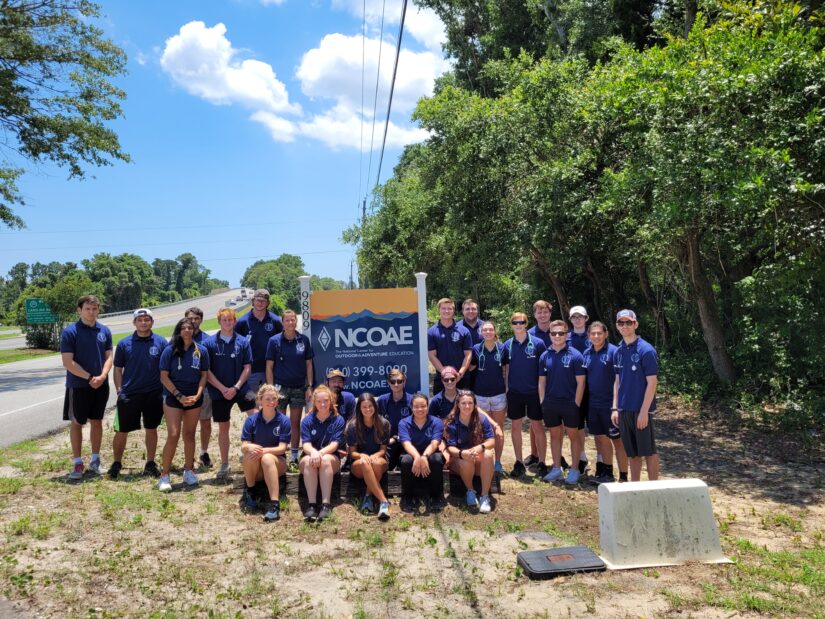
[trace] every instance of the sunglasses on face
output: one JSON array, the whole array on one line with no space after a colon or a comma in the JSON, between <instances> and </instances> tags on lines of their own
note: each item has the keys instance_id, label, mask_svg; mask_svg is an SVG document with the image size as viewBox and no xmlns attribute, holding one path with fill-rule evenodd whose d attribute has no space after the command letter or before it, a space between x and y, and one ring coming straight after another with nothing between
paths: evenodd
<instances>
[{"instance_id":1,"label":"sunglasses on face","mask_svg":"<svg viewBox=\"0 0 825 619\"><path fill-rule=\"evenodd\" d=\"M511 325L526 325L527 323L527 321L521 320L513 320L512 322L511 320Z\"/></svg>"},{"instance_id":2,"label":"sunglasses on face","mask_svg":"<svg viewBox=\"0 0 825 619\"><path fill-rule=\"evenodd\" d=\"M565 336L567 332L563 331L552 331L551 330L550 335L554 337L558 337Z\"/></svg>"},{"instance_id":3,"label":"sunglasses on face","mask_svg":"<svg viewBox=\"0 0 825 619\"><path fill-rule=\"evenodd\" d=\"M457 378L453 377L449 377L445 378L442 378L442 382L447 383L449 383L456 382Z\"/></svg>"},{"instance_id":4,"label":"sunglasses on face","mask_svg":"<svg viewBox=\"0 0 825 619\"><path fill-rule=\"evenodd\" d=\"M634 321L623 320L625 321L617 321L617 325L620 327L632 326L634 323Z\"/></svg>"},{"instance_id":5,"label":"sunglasses on face","mask_svg":"<svg viewBox=\"0 0 825 619\"><path fill-rule=\"evenodd\" d=\"M390 381L389 379L389 384L394 385L398 385L403 384L404 381L401 379L391 379Z\"/></svg>"}]
</instances>

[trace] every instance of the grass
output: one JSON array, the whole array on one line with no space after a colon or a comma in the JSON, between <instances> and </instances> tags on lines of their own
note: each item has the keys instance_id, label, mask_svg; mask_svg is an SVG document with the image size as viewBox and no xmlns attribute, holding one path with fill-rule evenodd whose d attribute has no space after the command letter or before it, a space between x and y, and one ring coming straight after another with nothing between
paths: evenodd
<instances>
[{"instance_id":1,"label":"grass","mask_svg":"<svg viewBox=\"0 0 825 619\"><path fill-rule=\"evenodd\" d=\"M10 363L32 359L45 356L55 356L60 354L54 351L49 351L41 349L36 349L20 348L18 349L12 349L0 350L0 364Z\"/></svg>"},{"instance_id":2,"label":"grass","mask_svg":"<svg viewBox=\"0 0 825 619\"><path fill-rule=\"evenodd\" d=\"M22 333L10 333L8 334L0 334L0 340L4 340L13 339L21 337Z\"/></svg>"},{"instance_id":3,"label":"grass","mask_svg":"<svg viewBox=\"0 0 825 619\"><path fill-rule=\"evenodd\" d=\"M205 332L218 330L220 327L217 318L211 318L203 321L200 328ZM159 327L153 330L154 333L162 336L168 339L171 338L174 329L174 325L166 325L168 326ZM113 335L113 345L115 345L121 340L131 334L133 332L131 332ZM250 306L237 313L238 318L239 317L247 313L252 307Z\"/></svg>"}]
</instances>

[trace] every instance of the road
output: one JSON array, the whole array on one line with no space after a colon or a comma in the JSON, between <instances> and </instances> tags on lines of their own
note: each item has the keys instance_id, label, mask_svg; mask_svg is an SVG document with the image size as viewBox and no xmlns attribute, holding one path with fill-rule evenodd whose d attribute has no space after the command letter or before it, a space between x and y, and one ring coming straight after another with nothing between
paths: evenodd
<instances>
[{"instance_id":1,"label":"road","mask_svg":"<svg viewBox=\"0 0 825 619\"><path fill-rule=\"evenodd\" d=\"M67 426L68 422L62 421L62 409L65 386L65 373L59 356L55 355L0 365L0 448L20 441L46 435ZM184 310L195 304L204 310L205 318L214 317L218 309L225 306L225 302L239 294L240 289L233 290L193 301L191 300L154 310L156 326L173 325L183 316ZM100 319L116 334L132 331L131 314ZM110 392L109 407L115 404L114 386L110 375ZM2 343L14 340L0 340Z\"/></svg>"}]
</instances>

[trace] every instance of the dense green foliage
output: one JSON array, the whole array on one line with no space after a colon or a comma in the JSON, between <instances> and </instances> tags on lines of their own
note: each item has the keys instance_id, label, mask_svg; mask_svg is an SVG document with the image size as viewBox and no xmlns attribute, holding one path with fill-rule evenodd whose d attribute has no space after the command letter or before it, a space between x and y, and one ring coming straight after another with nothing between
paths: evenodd
<instances>
[{"instance_id":1,"label":"dense green foliage","mask_svg":"<svg viewBox=\"0 0 825 619\"><path fill-rule=\"evenodd\" d=\"M283 254L277 258L270 260L258 260L247 269L241 279L241 285L250 288L265 288L270 292L273 311L280 312L289 307L297 312L300 308L300 284L298 277L309 274L306 270L303 261L299 256L288 254ZM310 284L312 290L335 290L345 288L345 283L332 278L311 275Z\"/></svg>"},{"instance_id":2,"label":"dense green foliage","mask_svg":"<svg viewBox=\"0 0 825 619\"><path fill-rule=\"evenodd\" d=\"M616 14L583 13L577 1L516 2L545 34L555 29L546 7L565 19L566 46L558 38L542 53L523 24L510 36L493 4L447 0L426 2L448 18L450 52L457 59L456 73L443 78L434 97L420 101L414 117L432 134L427 142L407 148L391 179L376 192L374 213L344 237L358 245L359 272L370 286L410 285L413 271L426 270L431 296L478 297L486 314L497 317L528 308L533 299L547 297L565 317L571 304L586 304L592 317L612 324L616 309L630 305L640 314L641 333L663 351L663 376L671 388L702 397L734 396L744 409L769 402L763 409L781 412L770 419L786 426L825 426L822 313L818 303L825 287L825 65L823 16L810 6L771 1L705 2L659 3L652 24L638 10L622 25ZM470 71L470 59L451 25L476 12L488 18L473 21L476 56L486 62ZM607 13L634 3L603 3Z\"/></svg>"},{"instance_id":3,"label":"dense green foliage","mask_svg":"<svg viewBox=\"0 0 825 619\"><path fill-rule=\"evenodd\" d=\"M126 94L111 82L125 71L126 59L124 52L108 39L92 22L98 15L98 6L89 0L3 0L0 4L0 149L4 159L0 167L0 222L11 227L21 227L24 221L13 212L13 207L24 203L17 182L27 164L49 162L68 169L70 178L84 178L84 165L109 165L114 160L128 161L129 157L122 151L116 134L104 124L121 116L120 102Z\"/></svg>"}]
</instances>

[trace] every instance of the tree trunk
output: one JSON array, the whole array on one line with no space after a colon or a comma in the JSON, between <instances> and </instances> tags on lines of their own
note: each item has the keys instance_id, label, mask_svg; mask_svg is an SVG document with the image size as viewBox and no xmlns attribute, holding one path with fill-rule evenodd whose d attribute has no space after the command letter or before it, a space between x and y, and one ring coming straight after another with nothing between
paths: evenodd
<instances>
[{"instance_id":1,"label":"tree trunk","mask_svg":"<svg viewBox=\"0 0 825 619\"><path fill-rule=\"evenodd\" d=\"M704 338L716 376L723 382L735 382L735 372L732 360L724 344L724 335L712 287L704 269L699 248L699 233L695 230L689 230L685 237L687 264L690 283L695 296Z\"/></svg>"},{"instance_id":2,"label":"tree trunk","mask_svg":"<svg viewBox=\"0 0 825 619\"><path fill-rule=\"evenodd\" d=\"M555 293L562 316L566 316L568 314L570 307L569 301L561 281L554 273L542 251L532 244L529 247L529 252L541 275L551 286Z\"/></svg>"},{"instance_id":3,"label":"tree trunk","mask_svg":"<svg viewBox=\"0 0 825 619\"><path fill-rule=\"evenodd\" d=\"M637 265L640 287L647 303L651 307L655 317L657 330L663 347L668 347L671 339L670 328L663 309L658 302L650 284L645 264L640 260Z\"/></svg>"},{"instance_id":4,"label":"tree trunk","mask_svg":"<svg viewBox=\"0 0 825 619\"><path fill-rule=\"evenodd\" d=\"M698 0L685 0L685 38L687 38L695 22L698 10Z\"/></svg>"},{"instance_id":5,"label":"tree trunk","mask_svg":"<svg viewBox=\"0 0 825 619\"><path fill-rule=\"evenodd\" d=\"M615 336L615 325L611 330L612 321L611 317L615 315L615 309L609 300L609 296L604 293L604 288L597 272L593 265L592 260L588 255L585 265L585 275L591 283L593 291L593 314L606 324L610 335ZM608 307L602 307L601 299L608 299Z\"/></svg>"}]
</instances>

